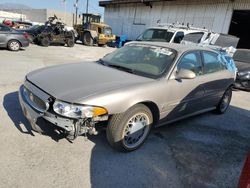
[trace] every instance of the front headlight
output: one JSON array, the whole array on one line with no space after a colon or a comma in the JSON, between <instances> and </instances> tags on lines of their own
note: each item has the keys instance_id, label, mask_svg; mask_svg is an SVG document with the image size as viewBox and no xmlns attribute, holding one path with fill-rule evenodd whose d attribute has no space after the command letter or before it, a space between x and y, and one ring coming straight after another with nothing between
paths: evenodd
<instances>
[{"instance_id":1,"label":"front headlight","mask_svg":"<svg viewBox=\"0 0 250 188\"><path fill-rule=\"evenodd\" d=\"M77 105L64 102L60 101L55 101L53 105L53 109L56 113L61 115L64 116L72 118L89 118L96 117L102 115L104 115L108 113L106 109L104 108L92 106Z\"/></svg>"},{"instance_id":2,"label":"front headlight","mask_svg":"<svg viewBox=\"0 0 250 188\"><path fill-rule=\"evenodd\" d=\"M241 71L243 72L238 72L238 76L245 76L250 75L250 71Z\"/></svg>"}]
</instances>

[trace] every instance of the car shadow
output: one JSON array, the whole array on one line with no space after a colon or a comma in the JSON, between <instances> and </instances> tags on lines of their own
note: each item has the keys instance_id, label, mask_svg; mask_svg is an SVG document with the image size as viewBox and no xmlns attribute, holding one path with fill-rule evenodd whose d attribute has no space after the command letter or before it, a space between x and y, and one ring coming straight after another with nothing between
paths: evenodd
<instances>
[{"instance_id":1,"label":"car shadow","mask_svg":"<svg viewBox=\"0 0 250 188\"><path fill-rule=\"evenodd\" d=\"M6 48L2 47L0 47L0 51L5 51L14 52L25 51L26 49L21 47L19 50L20 51L12 51Z\"/></svg>"},{"instance_id":2,"label":"car shadow","mask_svg":"<svg viewBox=\"0 0 250 188\"><path fill-rule=\"evenodd\" d=\"M65 137L62 133L53 126L50 126L50 123L45 122L43 119L38 119L37 126L39 126L34 128L38 131L33 131L35 130L34 129L29 122L23 114L20 103L19 104L18 93L17 91L15 92L9 93L4 96L3 102L3 106L7 113L10 118L14 124L15 126L21 133L26 134L33 136L35 136L34 132L38 132L39 133L50 137L55 141L57 142Z\"/></svg>"},{"instance_id":3,"label":"car shadow","mask_svg":"<svg viewBox=\"0 0 250 188\"><path fill-rule=\"evenodd\" d=\"M163 143L158 137L154 136L154 134L150 134L145 144L139 149L135 151L127 153L122 153L118 152L111 148L106 139L106 135L105 131L101 131L98 136L89 136L89 140L95 143L95 145L91 152L90 171L90 179L92 188L113 188L120 187L118 188L133 187L155 187L159 188L170 187L182 187L178 177L178 173L176 169L176 165L174 160L172 160L172 155L167 143Z\"/></svg>"},{"instance_id":4,"label":"car shadow","mask_svg":"<svg viewBox=\"0 0 250 188\"><path fill-rule=\"evenodd\" d=\"M250 148L250 120L246 118L250 116L250 111L233 106L230 106L227 113L223 115L217 115L212 112L208 112L203 114L161 127L152 129L151 133L143 146L137 150L129 153L120 153L112 149L106 140L105 131L100 132L99 136L89 136L89 139L96 144L91 153L90 169L91 179L91 188L140 187L172 187L176 188L187 187L235 187L238 182L240 174L246 155Z\"/></svg>"},{"instance_id":5,"label":"car shadow","mask_svg":"<svg viewBox=\"0 0 250 188\"><path fill-rule=\"evenodd\" d=\"M126 153L120 153L112 149L106 140L105 131L101 131L98 136L88 136L89 140L95 144L91 152L89 168L90 168L90 182L92 188L141 187L171 187L177 188L182 187L236 187L246 155L250 148L250 111L233 106L231 106L225 115L216 115L210 112L162 127L153 129L146 142L143 146L134 152ZM20 132L34 136L31 126L24 116L21 109L18 99L18 91L4 95L3 105L14 125ZM47 124L41 121L39 125L46 135L57 141L65 136L57 133ZM22 125L25 127L26 131L23 129Z\"/></svg>"}]
</instances>

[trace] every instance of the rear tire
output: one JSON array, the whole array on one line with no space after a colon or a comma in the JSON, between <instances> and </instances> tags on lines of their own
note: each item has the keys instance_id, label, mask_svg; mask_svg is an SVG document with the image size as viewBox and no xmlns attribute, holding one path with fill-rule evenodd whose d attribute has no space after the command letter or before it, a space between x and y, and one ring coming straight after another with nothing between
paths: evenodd
<instances>
[{"instance_id":1,"label":"rear tire","mask_svg":"<svg viewBox=\"0 0 250 188\"><path fill-rule=\"evenodd\" d=\"M89 46L93 46L93 39L90 33L91 32L85 32L83 36L83 44Z\"/></svg>"},{"instance_id":2,"label":"rear tire","mask_svg":"<svg viewBox=\"0 0 250 188\"><path fill-rule=\"evenodd\" d=\"M50 45L50 41L49 38L45 37L46 38L42 38L40 42L41 45L45 47L48 47Z\"/></svg>"},{"instance_id":3,"label":"rear tire","mask_svg":"<svg viewBox=\"0 0 250 188\"><path fill-rule=\"evenodd\" d=\"M145 141L147 137L148 136L153 123L153 117L151 112L149 108L142 104L139 104L135 106L126 111L125 113L113 115L109 120L106 132L107 139L110 145L116 150L126 152L133 151L139 148Z\"/></svg>"},{"instance_id":4,"label":"rear tire","mask_svg":"<svg viewBox=\"0 0 250 188\"><path fill-rule=\"evenodd\" d=\"M223 96L220 101L215 111L218 114L224 114L227 110L230 105L231 100L232 96L232 87L229 87L225 92L223 95Z\"/></svg>"},{"instance_id":5,"label":"rear tire","mask_svg":"<svg viewBox=\"0 0 250 188\"><path fill-rule=\"evenodd\" d=\"M19 51L21 47L21 45L19 41L15 40L10 40L7 45L8 49L11 51Z\"/></svg>"}]
</instances>

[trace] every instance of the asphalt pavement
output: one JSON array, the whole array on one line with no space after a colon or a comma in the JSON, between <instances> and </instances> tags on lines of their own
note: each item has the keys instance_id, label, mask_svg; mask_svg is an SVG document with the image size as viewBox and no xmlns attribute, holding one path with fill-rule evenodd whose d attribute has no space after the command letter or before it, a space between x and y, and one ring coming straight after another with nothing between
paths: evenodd
<instances>
[{"instance_id":1,"label":"asphalt pavement","mask_svg":"<svg viewBox=\"0 0 250 188\"><path fill-rule=\"evenodd\" d=\"M237 186L243 164L247 154L250 150L250 92L234 91L231 105L227 113L223 115L217 115L211 112L153 130L144 145L139 150L129 153L120 153L113 150L106 141L105 132L101 132L98 136L89 136L88 141L82 136L72 143L69 142L60 135L53 131L49 125L45 136L34 132L22 113L18 100L18 88L22 83L26 74L31 71L42 67L65 63L83 62L87 60L96 60L116 49L105 47L89 47L78 44L73 48L58 46L53 46L46 48L33 45L26 49L19 52L12 52L2 49L0 51L0 145L0 187L23 187L27 188L34 187L38 188L51 187L82 187L105 188L142 187L171 188L204 187L233 188Z\"/></svg>"}]
</instances>

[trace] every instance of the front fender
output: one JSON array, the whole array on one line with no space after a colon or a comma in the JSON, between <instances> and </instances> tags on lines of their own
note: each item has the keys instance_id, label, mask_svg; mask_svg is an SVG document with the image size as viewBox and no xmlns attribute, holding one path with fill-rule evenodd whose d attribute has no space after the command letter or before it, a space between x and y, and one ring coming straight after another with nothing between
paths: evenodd
<instances>
[{"instance_id":1,"label":"front fender","mask_svg":"<svg viewBox=\"0 0 250 188\"><path fill-rule=\"evenodd\" d=\"M166 98L166 92L164 96L164 85L168 85L163 81L156 81L150 84L145 84L142 86L134 86L129 88L125 88L114 91L110 91L106 93L97 95L91 97L81 101L82 104L90 105L99 106L103 107L107 109L109 114L115 114L122 113L126 111L133 106L139 103L151 102L155 104L158 108L160 112L161 111L164 99ZM165 84L161 83L164 82Z\"/></svg>"}]
</instances>

